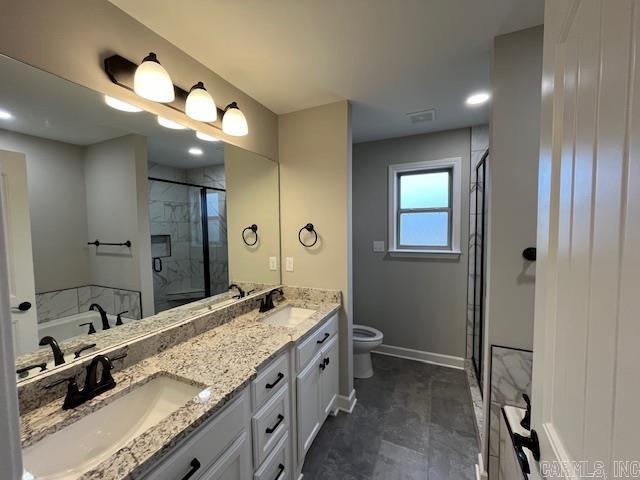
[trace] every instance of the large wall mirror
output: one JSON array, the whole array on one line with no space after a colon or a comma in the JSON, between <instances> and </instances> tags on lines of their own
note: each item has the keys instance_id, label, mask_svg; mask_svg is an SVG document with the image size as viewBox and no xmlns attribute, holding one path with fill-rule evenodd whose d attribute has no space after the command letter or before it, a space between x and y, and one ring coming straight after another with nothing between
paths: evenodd
<instances>
[{"instance_id":1,"label":"large wall mirror","mask_svg":"<svg viewBox=\"0 0 640 480\"><path fill-rule=\"evenodd\" d=\"M280 262L278 166L273 160L183 128L144 111L126 111L129 106L110 101L100 94L14 60L0 56L0 75L3 85L0 95L0 163L2 204L10 274L11 320L13 325L17 381L28 379L62 364L185 319L203 310L227 305L252 292L256 293L280 283Z\"/></svg>"}]
</instances>

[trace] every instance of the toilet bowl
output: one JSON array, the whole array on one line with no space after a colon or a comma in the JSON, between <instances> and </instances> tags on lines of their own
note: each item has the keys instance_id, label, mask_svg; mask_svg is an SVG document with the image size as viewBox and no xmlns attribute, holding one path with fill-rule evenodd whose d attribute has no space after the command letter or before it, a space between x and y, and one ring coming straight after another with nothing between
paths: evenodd
<instances>
[{"instance_id":1,"label":"toilet bowl","mask_svg":"<svg viewBox=\"0 0 640 480\"><path fill-rule=\"evenodd\" d=\"M371 351L382 343L383 339L383 333L376 329L368 326L353 324L353 343L354 375L355 378L368 378L373 376L373 370L371 358Z\"/></svg>"}]
</instances>

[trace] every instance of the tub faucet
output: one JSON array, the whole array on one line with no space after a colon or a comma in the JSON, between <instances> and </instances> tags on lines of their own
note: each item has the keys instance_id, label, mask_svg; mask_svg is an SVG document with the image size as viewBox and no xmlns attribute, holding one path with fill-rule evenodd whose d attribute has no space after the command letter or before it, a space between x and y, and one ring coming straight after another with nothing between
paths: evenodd
<instances>
[{"instance_id":1,"label":"tub faucet","mask_svg":"<svg viewBox=\"0 0 640 480\"><path fill-rule=\"evenodd\" d=\"M102 329L105 330L110 329L109 321L108 320L106 311L98 304L94 303L90 305L89 310L97 311L100 313L102 324Z\"/></svg>"},{"instance_id":2,"label":"tub faucet","mask_svg":"<svg viewBox=\"0 0 640 480\"><path fill-rule=\"evenodd\" d=\"M65 363L64 355L59 346L57 342L53 337L49 336L45 336L40 340L39 345L44 346L49 345L51 348L53 353L55 366L60 365Z\"/></svg>"}]
</instances>

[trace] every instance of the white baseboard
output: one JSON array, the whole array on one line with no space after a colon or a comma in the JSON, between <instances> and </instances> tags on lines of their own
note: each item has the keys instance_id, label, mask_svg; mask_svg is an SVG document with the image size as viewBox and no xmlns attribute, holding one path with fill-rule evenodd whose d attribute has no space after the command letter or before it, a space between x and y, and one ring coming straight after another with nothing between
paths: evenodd
<instances>
[{"instance_id":1,"label":"white baseboard","mask_svg":"<svg viewBox=\"0 0 640 480\"><path fill-rule=\"evenodd\" d=\"M372 352L375 353L402 358L442 366L459 369L464 369L464 358L429 352L382 344Z\"/></svg>"},{"instance_id":2,"label":"white baseboard","mask_svg":"<svg viewBox=\"0 0 640 480\"><path fill-rule=\"evenodd\" d=\"M355 389L353 389L348 397L341 395L336 396L335 403L335 410L344 412L350 414L352 413L355 406L357 402L356 393Z\"/></svg>"}]
</instances>

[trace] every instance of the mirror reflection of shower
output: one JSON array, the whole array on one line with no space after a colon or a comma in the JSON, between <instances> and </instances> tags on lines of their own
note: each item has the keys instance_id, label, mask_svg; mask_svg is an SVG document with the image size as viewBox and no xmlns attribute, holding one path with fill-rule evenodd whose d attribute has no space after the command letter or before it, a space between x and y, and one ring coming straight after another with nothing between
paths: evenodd
<instances>
[{"instance_id":1,"label":"mirror reflection of shower","mask_svg":"<svg viewBox=\"0 0 640 480\"><path fill-rule=\"evenodd\" d=\"M159 312L227 291L229 283L228 270L226 199L224 163L207 167L186 169L149 163L149 201L155 312Z\"/></svg>"}]
</instances>

